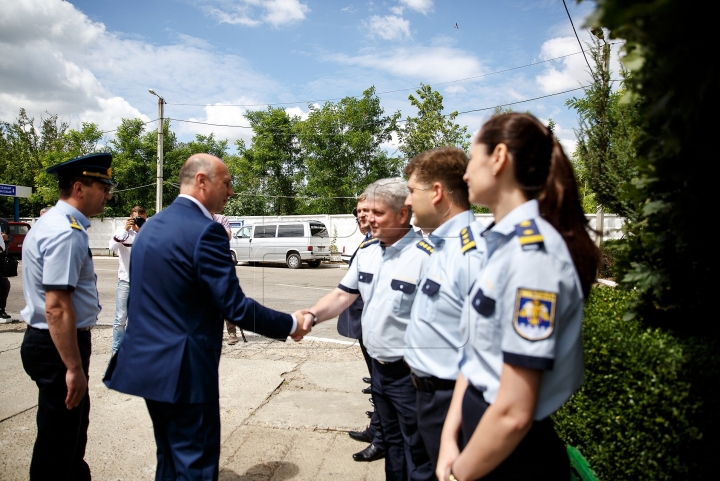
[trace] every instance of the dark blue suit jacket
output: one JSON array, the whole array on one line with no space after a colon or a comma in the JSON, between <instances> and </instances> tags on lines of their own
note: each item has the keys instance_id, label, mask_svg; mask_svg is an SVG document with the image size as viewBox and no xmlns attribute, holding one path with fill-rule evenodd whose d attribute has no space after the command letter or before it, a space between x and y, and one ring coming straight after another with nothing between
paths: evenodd
<instances>
[{"instance_id":1,"label":"dark blue suit jacket","mask_svg":"<svg viewBox=\"0 0 720 481\"><path fill-rule=\"evenodd\" d=\"M276 339L285 340L292 328L292 316L263 307L243 294L230 255L227 233L220 224L204 216L200 208L187 198L177 198L169 207L147 221L140 230L131 250L130 289L127 332L117 354L112 358L104 379L105 384L112 389L156 401L172 403L205 403L219 400L218 369L222 345L223 319L227 319L245 329Z\"/></svg>"}]
</instances>

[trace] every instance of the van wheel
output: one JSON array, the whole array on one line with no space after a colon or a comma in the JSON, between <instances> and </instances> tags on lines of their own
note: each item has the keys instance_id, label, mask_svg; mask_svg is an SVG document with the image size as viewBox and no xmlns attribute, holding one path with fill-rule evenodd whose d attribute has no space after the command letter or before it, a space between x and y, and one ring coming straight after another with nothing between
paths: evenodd
<instances>
[{"instance_id":1,"label":"van wheel","mask_svg":"<svg viewBox=\"0 0 720 481\"><path fill-rule=\"evenodd\" d=\"M316 268L320 266L321 262L320 260L313 260L307 262L310 268Z\"/></svg>"},{"instance_id":2,"label":"van wheel","mask_svg":"<svg viewBox=\"0 0 720 481\"><path fill-rule=\"evenodd\" d=\"M233 250L230 251L233 264L233 265L237 265L237 259L236 254Z\"/></svg>"},{"instance_id":3,"label":"van wheel","mask_svg":"<svg viewBox=\"0 0 720 481\"><path fill-rule=\"evenodd\" d=\"M288 267L292 269L297 269L300 267L301 263L301 259L299 255L300 254L292 253L287 256L286 262Z\"/></svg>"}]
</instances>

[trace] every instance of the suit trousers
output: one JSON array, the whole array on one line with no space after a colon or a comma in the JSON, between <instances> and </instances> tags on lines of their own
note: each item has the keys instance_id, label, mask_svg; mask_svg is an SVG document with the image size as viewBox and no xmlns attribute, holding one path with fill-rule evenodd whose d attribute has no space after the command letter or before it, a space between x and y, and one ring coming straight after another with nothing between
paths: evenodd
<instances>
[{"instance_id":1,"label":"suit trousers","mask_svg":"<svg viewBox=\"0 0 720 481\"><path fill-rule=\"evenodd\" d=\"M375 409L379 415L386 449L385 470L386 480L430 480L435 478L434 472L417 426L417 415L415 410L416 390L411 380L410 369L402 360L388 364L383 364L373 358L372 386Z\"/></svg>"},{"instance_id":2,"label":"suit trousers","mask_svg":"<svg viewBox=\"0 0 720 481\"><path fill-rule=\"evenodd\" d=\"M418 426L419 431L428 454L434 471L437 465L442 431L443 427L450 405L454 391L451 388L446 390L438 390L434 392L426 392L418 390L416 396L416 403Z\"/></svg>"},{"instance_id":3,"label":"suit trousers","mask_svg":"<svg viewBox=\"0 0 720 481\"><path fill-rule=\"evenodd\" d=\"M65 400L67 395L66 374L67 370L52 340L48 330L36 329L28 326L21 348L21 357L25 371L36 383L39 390L37 416L37 436L30 466L30 481L61 480L84 481L91 479L90 469L84 458L87 441L87 431L89 423L90 398L87 391L79 405L69 411L66 407ZM91 346L91 336L89 331L78 331L77 337L84 373L88 375Z\"/></svg>"},{"instance_id":4,"label":"suit trousers","mask_svg":"<svg viewBox=\"0 0 720 481\"><path fill-rule=\"evenodd\" d=\"M157 448L157 456L156 481L182 480L187 481L214 481L218 479L219 471L220 437L220 424L219 399L213 402L200 404L177 404L154 401L146 399L146 404L152 421Z\"/></svg>"},{"instance_id":5,"label":"suit trousers","mask_svg":"<svg viewBox=\"0 0 720 481\"><path fill-rule=\"evenodd\" d=\"M480 479L491 481L570 480L570 462L564 445L555 431L550 417L534 422L530 430L513 452L493 471ZM467 443L462 440L469 440L478 425L483 414L489 406L483 397L483 393L470 384L463 397L462 408L462 439L458 442L462 451Z\"/></svg>"},{"instance_id":6,"label":"suit trousers","mask_svg":"<svg viewBox=\"0 0 720 481\"><path fill-rule=\"evenodd\" d=\"M380 423L380 419L377 410L374 410L369 426L369 429L373 437L372 444L378 448L384 451L386 447L383 439L383 435ZM358 339L362 353L368 368L368 373L372 378L372 359L369 355L362 341L362 336ZM373 397L373 402L375 402L374 395Z\"/></svg>"}]
</instances>

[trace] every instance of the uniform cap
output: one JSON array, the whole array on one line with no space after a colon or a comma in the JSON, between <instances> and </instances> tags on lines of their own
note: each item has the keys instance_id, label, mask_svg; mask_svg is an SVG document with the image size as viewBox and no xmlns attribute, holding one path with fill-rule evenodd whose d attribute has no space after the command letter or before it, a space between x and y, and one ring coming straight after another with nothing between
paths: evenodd
<instances>
[{"instance_id":1,"label":"uniform cap","mask_svg":"<svg viewBox=\"0 0 720 481\"><path fill-rule=\"evenodd\" d=\"M72 159L53 166L45 170L49 174L56 174L60 178L76 177L81 176L89 177L100 182L110 185L114 185L111 179L112 175L112 170L110 166L112 161L112 154L108 153L96 153Z\"/></svg>"}]
</instances>

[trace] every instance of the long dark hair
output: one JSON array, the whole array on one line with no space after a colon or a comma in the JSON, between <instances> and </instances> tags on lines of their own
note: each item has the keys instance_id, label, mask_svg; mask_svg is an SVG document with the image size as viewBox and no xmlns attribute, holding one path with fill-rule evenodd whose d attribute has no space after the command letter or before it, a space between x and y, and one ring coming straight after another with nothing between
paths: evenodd
<instances>
[{"instance_id":1,"label":"long dark hair","mask_svg":"<svg viewBox=\"0 0 720 481\"><path fill-rule=\"evenodd\" d=\"M549 129L533 116L528 114L510 113L491 118L482 128L475 140L486 146L488 155L491 155L497 145L501 143L506 145L513 162L515 178L528 199L538 199L541 216L551 224L562 236L569 250L579 276L585 298L589 296L590 288L596 277L600 252L588 234L589 226L579 200L577 185L572 166L558 141Z\"/></svg>"}]
</instances>

